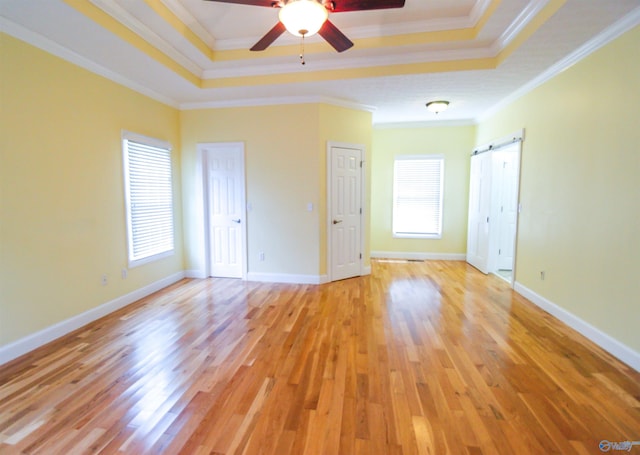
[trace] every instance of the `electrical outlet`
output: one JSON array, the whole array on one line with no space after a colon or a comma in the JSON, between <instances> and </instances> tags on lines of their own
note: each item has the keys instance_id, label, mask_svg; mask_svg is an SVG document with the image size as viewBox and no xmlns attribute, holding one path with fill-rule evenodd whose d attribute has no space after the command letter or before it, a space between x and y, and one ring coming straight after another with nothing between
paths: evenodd
<instances>
[{"instance_id":1,"label":"electrical outlet","mask_svg":"<svg viewBox=\"0 0 640 455\"><path fill-rule=\"evenodd\" d=\"M121 277L123 280L127 278L128 274L128 270L125 268L124 267L121 271Z\"/></svg>"},{"instance_id":2,"label":"electrical outlet","mask_svg":"<svg viewBox=\"0 0 640 455\"><path fill-rule=\"evenodd\" d=\"M260 261L264 261L265 260L265 256L264 252L260 252L259 255L259 259Z\"/></svg>"},{"instance_id":3,"label":"electrical outlet","mask_svg":"<svg viewBox=\"0 0 640 455\"><path fill-rule=\"evenodd\" d=\"M108 278L106 274L104 274L103 276L102 274L101 282L102 286L106 286L108 283Z\"/></svg>"},{"instance_id":4,"label":"electrical outlet","mask_svg":"<svg viewBox=\"0 0 640 455\"><path fill-rule=\"evenodd\" d=\"M545 280L545 271L540 271L540 278L541 280Z\"/></svg>"}]
</instances>

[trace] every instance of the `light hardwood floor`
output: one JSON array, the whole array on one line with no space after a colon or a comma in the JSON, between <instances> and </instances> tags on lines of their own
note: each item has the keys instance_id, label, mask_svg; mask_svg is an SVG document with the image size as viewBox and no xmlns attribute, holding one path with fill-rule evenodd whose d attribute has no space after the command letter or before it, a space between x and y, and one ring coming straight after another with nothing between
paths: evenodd
<instances>
[{"instance_id":1,"label":"light hardwood floor","mask_svg":"<svg viewBox=\"0 0 640 455\"><path fill-rule=\"evenodd\" d=\"M640 375L514 293L500 277L485 276L463 262L396 263L372 261L372 275L318 286L254 283L228 279L185 280L0 368L0 453L70 454L74 453L353 454L594 454L601 441L640 441Z\"/></svg>"}]
</instances>

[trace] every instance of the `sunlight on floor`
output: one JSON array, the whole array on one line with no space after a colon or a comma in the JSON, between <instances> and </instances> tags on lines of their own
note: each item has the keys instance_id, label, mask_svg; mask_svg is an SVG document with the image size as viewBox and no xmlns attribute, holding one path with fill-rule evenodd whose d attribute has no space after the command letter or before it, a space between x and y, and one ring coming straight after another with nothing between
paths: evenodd
<instances>
[{"instance_id":1,"label":"sunlight on floor","mask_svg":"<svg viewBox=\"0 0 640 455\"><path fill-rule=\"evenodd\" d=\"M501 278L510 283L512 282L512 277L513 271L511 270L502 270L502 269L494 272L497 276Z\"/></svg>"}]
</instances>

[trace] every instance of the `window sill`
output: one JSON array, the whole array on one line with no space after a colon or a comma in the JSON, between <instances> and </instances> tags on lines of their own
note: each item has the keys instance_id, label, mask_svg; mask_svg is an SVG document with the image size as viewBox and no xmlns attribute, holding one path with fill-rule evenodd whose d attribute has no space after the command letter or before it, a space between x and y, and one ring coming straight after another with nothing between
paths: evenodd
<instances>
[{"instance_id":1,"label":"window sill","mask_svg":"<svg viewBox=\"0 0 640 455\"><path fill-rule=\"evenodd\" d=\"M139 259L132 260L130 259L128 263L128 268L133 268L159 260L163 258L173 256L176 249L174 249L159 253L146 257Z\"/></svg>"},{"instance_id":2,"label":"window sill","mask_svg":"<svg viewBox=\"0 0 640 455\"><path fill-rule=\"evenodd\" d=\"M409 233L394 233L392 238L408 238L429 239L441 239L443 235L439 234L429 234Z\"/></svg>"}]
</instances>

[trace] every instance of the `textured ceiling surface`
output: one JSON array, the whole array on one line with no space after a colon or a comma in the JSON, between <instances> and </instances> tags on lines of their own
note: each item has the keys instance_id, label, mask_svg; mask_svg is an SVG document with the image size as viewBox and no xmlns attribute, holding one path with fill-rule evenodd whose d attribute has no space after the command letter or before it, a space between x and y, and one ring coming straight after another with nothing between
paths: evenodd
<instances>
[{"instance_id":1,"label":"textured ceiling surface","mask_svg":"<svg viewBox=\"0 0 640 455\"><path fill-rule=\"evenodd\" d=\"M406 0L405 8L330 14L330 20L356 44L352 49L338 54L318 36L305 39L305 65L300 65L300 39L285 33L265 52L251 52L247 50L278 22L278 9L198 0L0 0L0 24L1 30L180 109L304 102L328 102L372 110L375 124L438 121L473 122L553 72L557 72L624 31L640 24L640 3L636 0ZM437 115L427 112L424 103L436 99L450 100L450 110Z\"/></svg>"}]
</instances>

